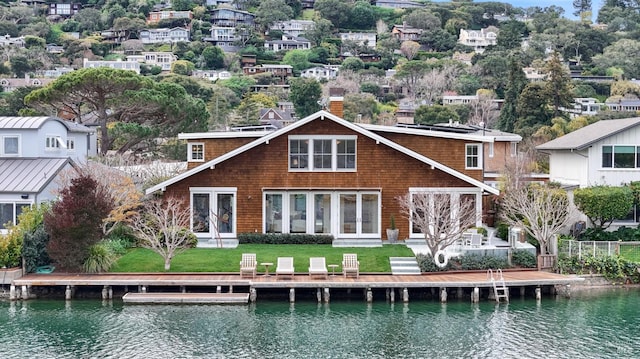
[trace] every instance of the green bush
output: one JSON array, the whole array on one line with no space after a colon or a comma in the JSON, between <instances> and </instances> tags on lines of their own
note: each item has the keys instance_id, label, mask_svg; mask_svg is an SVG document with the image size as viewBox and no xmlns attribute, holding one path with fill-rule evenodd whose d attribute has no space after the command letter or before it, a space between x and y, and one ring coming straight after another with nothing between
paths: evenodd
<instances>
[{"instance_id":1,"label":"green bush","mask_svg":"<svg viewBox=\"0 0 640 359\"><path fill-rule=\"evenodd\" d=\"M135 247L137 243L137 239L132 229L128 226L121 223L115 226L109 233L107 237L108 240L117 240L121 242L126 248L130 248Z\"/></svg>"},{"instance_id":2,"label":"green bush","mask_svg":"<svg viewBox=\"0 0 640 359\"><path fill-rule=\"evenodd\" d=\"M614 231L607 231L600 228L589 228L585 230L584 234L580 236L580 241L640 241L640 229L623 226Z\"/></svg>"},{"instance_id":3,"label":"green bush","mask_svg":"<svg viewBox=\"0 0 640 359\"><path fill-rule=\"evenodd\" d=\"M117 256L112 252L108 244L104 242L100 242L89 247L89 256L85 261L83 267L84 271L88 273L96 273L105 272L109 270L115 262L117 260Z\"/></svg>"},{"instance_id":4,"label":"green bush","mask_svg":"<svg viewBox=\"0 0 640 359\"><path fill-rule=\"evenodd\" d=\"M46 247L49 240L49 236L46 232L43 225L41 223L36 230L32 232L25 233L22 252L26 272L29 273L35 272L37 267L51 264L51 260L46 251Z\"/></svg>"},{"instance_id":5,"label":"green bush","mask_svg":"<svg viewBox=\"0 0 640 359\"><path fill-rule=\"evenodd\" d=\"M497 227L496 226L496 231L495 235L496 237L504 240L508 240L509 230L509 225L505 223L499 223Z\"/></svg>"},{"instance_id":6,"label":"green bush","mask_svg":"<svg viewBox=\"0 0 640 359\"><path fill-rule=\"evenodd\" d=\"M590 256L572 256L560 255L558 259L558 269L561 273L570 274L598 274L602 275L607 279L613 281L624 281L628 280L634 283L640 283L640 275L638 272L639 264L627 260L618 256L602 256L598 257Z\"/></svg>"},{"instance_id":7,"label":"green bush","mask_svg":"<svg viewBox=\"0 0 640 359\"><path fill-rule=\"evenodd\" d=\"M7 235L0 235L0 267L8 267L6 268L16 267L20 266L21 259L22 239L21 234L20 236L12 235L12 232Z\"/></svg>"},{"instance_id":8,"label":"green bush","mask_svg":"<svg viewBox=\"0 0 640 359\"><path fill-rule=\"evenodd\" d=\"M536 255L528 251L524 250L515 250L512 254L512 261L514 265L525 268L537 268L537 260Z\"/></svg>"},{"instance_id":9,"label":"green bush","mask_svg":"<svg viewBox=\"0 0 640 359\"><path fill-rule=\"evenodd\" d=\"M331 235L296 234L273 234L251 233L239 233L238 238L240 244L331 244L333 241L333 236Z\"/></svg>"},{"instance_id":10,"label":"green bush","mask_svg":"<svg viewBox=\"0 0 640 359\"><path fill-rule=\"evenodd\" d=\"M124 239L108 239L103 242L104 246L106 246L113 254L117 256L121 256L127 253L127 249L131 247L130 242Z\"/></svg>"},{"instance_id":11,"label":"green bush","mask_svg":"<svg viewBox=\"0 0 640 359\"><path fill-rule=\"evenodd\" d=\"M453 269L452 263L450 262L443 268L438 267L434 262L433 258L429 255L421 254L417 254L416 258L418 265L420 268L421 272L436 272L445 271Z\"/></svg>"},{"instance_id":12,"label":"green bush","mask_svg":"<svg viewBox=\"0 0 640 359\"><path fill-rule=\"evenodd\" d=\"M477 270L498 269L502 269L509 268L508 262L506 258L491 256L482 256L473 254L471 255L466 255L459 257L458 261L461 269L466 270Z\"/></svg>"}]
</instances>

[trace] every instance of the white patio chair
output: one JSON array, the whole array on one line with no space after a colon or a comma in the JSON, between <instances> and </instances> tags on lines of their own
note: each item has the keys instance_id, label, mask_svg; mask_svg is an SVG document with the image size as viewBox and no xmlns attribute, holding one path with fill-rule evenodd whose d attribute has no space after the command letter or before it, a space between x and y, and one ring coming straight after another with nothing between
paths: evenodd
<instances>
[{"instance_id":1,"label":"white patio chair","mask_svg":"<svg viewBox=\"0 0 640 359\"><path fill-rule=\"evenodd\" d=\"M326 279L328 275L328 271L326 265L326 261L325 257L311 257L310 259L309 274L310 277L315 276L322 276Z\"/></svg>"}]
</instances>

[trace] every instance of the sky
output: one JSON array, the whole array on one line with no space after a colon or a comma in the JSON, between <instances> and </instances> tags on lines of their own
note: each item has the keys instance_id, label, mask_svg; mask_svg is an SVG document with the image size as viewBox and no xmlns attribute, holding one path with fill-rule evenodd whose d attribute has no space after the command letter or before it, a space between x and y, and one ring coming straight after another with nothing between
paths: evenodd
<instances>
[{"instance_id":1,"label":"sky","mask_svg":"<svg viewBox=\"0 0 640 359\"><path fill-rule=\"evenodd\" d=\"M543 8L548 7L553 5L562 7L565 11L563 15L566 18L575 20L577 17L573 15L574 10L573 5L573 0L487 0L485 1L481 0L477 0L473 2L481 2L492 1L503 2L511 4L515 7L525 8L530 7L537 6ZM603 0L593 0L592 2L593 18L596 19L597 12L602 5ZM447 2L450 0L431 0L437 2Z\"/></svg>"}]
</instances>

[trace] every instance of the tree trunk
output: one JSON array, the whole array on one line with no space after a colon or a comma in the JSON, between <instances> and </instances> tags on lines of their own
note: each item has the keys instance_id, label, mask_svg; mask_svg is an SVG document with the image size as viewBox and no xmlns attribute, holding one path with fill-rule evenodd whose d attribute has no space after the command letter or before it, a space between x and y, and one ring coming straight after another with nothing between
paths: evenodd
<instances>
[{"instance_id":1,"label":"tree trunk","mask_svg":"<svg viewBox=\"0 0 640 359\"><path fill-rule=\"evenodd\" d=\"M170 269L171 262L171 258L165 258L164 269L165 271L169 271Z\"/></svg>"}]
</instances>

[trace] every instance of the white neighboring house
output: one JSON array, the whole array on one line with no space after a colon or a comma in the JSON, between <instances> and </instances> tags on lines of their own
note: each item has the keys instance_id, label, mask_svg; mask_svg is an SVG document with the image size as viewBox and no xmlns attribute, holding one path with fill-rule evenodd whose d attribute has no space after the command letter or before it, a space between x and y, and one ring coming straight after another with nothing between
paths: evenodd
<instances>
[{"instance_id":1,"label":"white neighboring house","mask_svg":"<svg viewBox=\"0 0 640 359\"><path fill-rule=\"evenodd\" d=\"M160 43L190 42L190 32L187 28L177 27L174 28L168 28L150 29L142 30L139 37L143 44Z\"/></svg>"},{"instance_id":2,"label":"white neighboring house","mask_svg":"<svg viewBox=\"0 0 640 359\"><path fill-rule=\"evenodd\" d=\"M211 26L211 38L204 38L203 41L210 42L215 46L218 46L226 52L235 52L239 50L239 46L235 45L238 41L242 40L242 36L239 35L234 27L226 26Z\"/></svg>"},{"instance_id":3,"label":"white neighboring house","mask_svg":"<svg viewBox=\"0 0 640 359\"><path fill-rule=\"evenodd\" d=\"M347 33L340 33L341 41L352 41L360 45L375 49L376 47L377 34L373 32L349 32Z\"/></svg>"},{"instance_id":4,"label":"white neighboring house","mask_svg":"<svg viewBox=\"0 0 640 359\"><path fill-rule=\"evenodd\" d=\"M550 181L557 182L568 188L575 187L581 188L602 185L618 186L626 184L632 181L640 181L640 117L612 120L602 120L572 132L536 147L538 151L549 154ZM640 208L635 208L627 220L614 223L619 224L623 223L629 225L629 221L636 224L640 223Z\"/></svg>"},{"instance_id":5,"label":"white neighboring house","mask_svg":"<svg viewBox=\"0 0 640 359\"><path fill-rule=\"evenodd\" d=\"M58 188L56 179L63 170L71 168L77 164L86 162L88 156L95 156L97 152L97 143L94 131L85 126L55 117L0 117L0 233L6 233L5 225L8 221L15 223L17 217L23 209L37 203L51 200L55 198L54 190Z\"/></svg>"},{"instance_id":6,"label":"white neighboring house","mask_svg":"<svg viewBox=\"0 0 640 359\"><path fill-rule=\"evenodd\" d=\"M300 76L307 78L313 78L317 80L325 79L328 80L335 79L338 74L338 69L334 67L328 66L318 66L309 68L302 71Z\"/></svg>"},{"instance_id":7,"label":"white neighboring house","mask_svg":"<svg viewBox=\"0 0 640 359\"><path fill-rule=\"evenodd\" d=\"M127 61L132 61L146 64L152 66L157 66L161 67L163 71L170 71L172 63L177 60L177 56L170 52L144 52L140 55L131 55L127 56Z\"/></svg>"},{"instance_id":8,"label":"white neighboring house","mask_svg":"<svg viewBox=\"0 0 640 359\"><path fill-rule=\"evenodd\" d=\"M275 52L285 51L292 50L307 50L311 48L311 42L305 38L299 37L295 37L290 35L284 34L280 40L265 41L264 46L266 49Z\"/></svg>"},{"instance_id":9,"label":"white neighboring house","mask_svg":"<svg viewBox=\"0 0 640 359\"><path fill-rule=\"evenodd\" d=\"M297 37L314 28L315 22L311 20L290 20L286 21L275 22L270 28L270 30L277 30L281 31L285 34Z\"/></svg>"},{"instance_id":10,"label":"white neighboring house","mask_svg":"<svg viewBox=\"0 0 640 359\"><path fill-rule=\"evenodd\" d=\"M115 69L126 70L134 71L139 74L140 72L140 63L136 61L126 61L118 60L114 61L100 60L89 60L86 58L84 58L83 63L83 68L92 68L107 67Z\"/></svg>"},{"instance_id":11,"label":"white neighboring house","mask_svg":"<svg viewBox=\"0 0 640 359\"><path fill-rule=\"evenodd\" d=\"M494 27L491 27L478 30L469 30L461 29L458 42L461 44L472 47L476 53L483 53L488 46L495 45L497 44L497 35L498 29Z\"/></svg>"}]
</instances>

